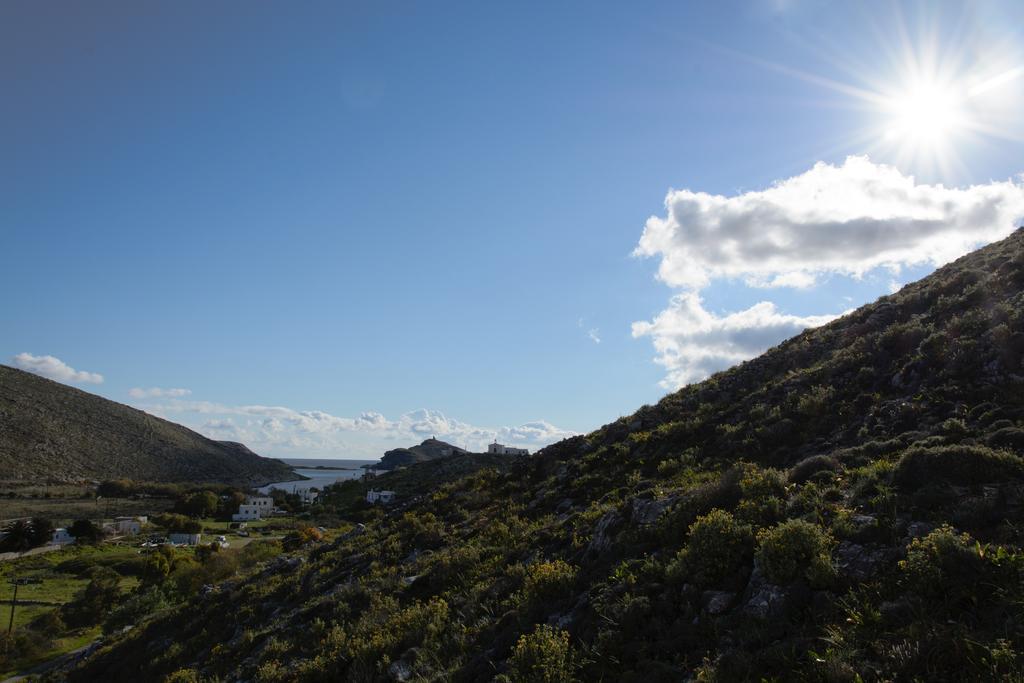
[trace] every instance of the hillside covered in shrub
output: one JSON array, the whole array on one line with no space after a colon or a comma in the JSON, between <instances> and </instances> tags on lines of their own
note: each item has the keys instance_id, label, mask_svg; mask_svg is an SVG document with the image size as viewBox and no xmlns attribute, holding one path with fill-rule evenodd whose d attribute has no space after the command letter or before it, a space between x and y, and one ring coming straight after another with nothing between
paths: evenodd
<instances>
[{"instance_id":1,"label":"hillside covered in shrub","mask_svg":"<svg viewBox=\"0 0 1024 683\"><path fill-rule=\"evenodd\" d=\"M72 680L267 681L678 681L682 680L931 681L989 680L1020 676L1024 665L1024 241L1023 229L831 324L805 332L747 363L679 391L587 435L569 439L501 469L485 468L408 494L400 510L369 509L352 495L347 515L365 524L331 543L311 543L244 580L220 583L181 608L161 613L114 638L65 675Z\"/></svg>"}]
</instances>

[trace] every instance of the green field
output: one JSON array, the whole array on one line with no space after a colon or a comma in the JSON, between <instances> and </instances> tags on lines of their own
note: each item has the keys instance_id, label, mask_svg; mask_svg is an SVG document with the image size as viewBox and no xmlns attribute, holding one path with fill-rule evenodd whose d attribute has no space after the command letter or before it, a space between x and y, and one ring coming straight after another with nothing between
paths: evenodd
<instances>
[{"instance_id":1,"label":"green field","mask_svg":"<svg viewBox=\"0 0 1024 683\"><path fill-rule=\"evenodd\" d=\"M0 621L5 631L10 618L13 587L10 581L13 577L40 581L18 587L18 604L14 607L14 631L24 628L35 619L71 601L89 582L83 571L90 566L106 566L116 569L124 569L139 559L139 549L125 545L105 544L97 546L69 546L59 551L20 558L16 560L0 563ZM9 671L0 671L1 679L87 645L101 634L100 626L71 630L54 641L51 647L29 658L15 660L15 666ZM139 580L133 576L121 576L121 586L126 591L134 589Z\"/></svg>"}]
</instances>

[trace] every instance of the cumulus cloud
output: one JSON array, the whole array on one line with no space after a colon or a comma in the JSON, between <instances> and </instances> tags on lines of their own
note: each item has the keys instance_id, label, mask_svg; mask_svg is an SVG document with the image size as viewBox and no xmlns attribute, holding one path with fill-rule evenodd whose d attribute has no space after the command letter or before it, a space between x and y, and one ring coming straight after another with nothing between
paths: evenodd
<instances>
[{"instance_id":1,"label":"cumulus cloud","mask_svg":"<svg viewBox=\"0 0 1024 683\"><path fill-rule=\"evenodd\" d=\"M153 387L149 388L131 388L128 393L133 398L139 399L144 398L178 398L187 396L191 394L191 390L182 388L164 388Z\"/></svg>"},{"instance_id":2,"label":"cumulus cloud","mask_svg":"<svg viewBox=\"0 0 1024 683\"><path fill-rule=\"evenodd\" d=\"M706 310L699 295L691 292L673 296L669 306L652 320L632 323L633 337L651 336L658 355L656 361L667 369L668 374L661 384L667 388L675 388L704 378L713 373L758 355L777 343L806 329L827 323L837 316L815 316L803 317L779 313L772 302L760 302L745 310L720 316Z\"/></svg>"},{"instance_id":3,"label":"cumulus cloud","mask_svg":"<svg viewBox=\"0 0 1024 683\"><path fill-rule=\"evenodd\" d=\"M105 380L101 374L76 370L52 355L36 356L29 353L21 353L13 357L12 364L18 368L63 383L77 383L100 384Z\"/></svg>"},{"instance_id":4,"label":"cumulus cloud","mask_svg":"<svg viewBox=\"0 0 1024 683\"><path fill-rule=\"evenodd\" d=\"M656 360L669 370L663 385L672 389L704 378L714 372L750 358L806 328L824 324L836 316L797 316L780 313L772 302L763 301L745 310L719 316L706 310L698 293L716 280L737 280L753 288L808 288L816 285L824 275L837 274L859 277L875 268L884 267L896 276L905 265L946 263L985 243L1000 239L1012 232L1024 216L1024 183L1013 180L956 188L921 183L892 167L854 156L838 166L820 162L804 173L775 183L767 189L729 197L688 190L669 191L665 201L666 216L649 218L634 255L660 258L658 277L671 287L683 289L655 319L633 324L633 337L651 337L658 355Z\"/></svg>"},{"instance_id":5,"label":"cumulus cloud","mask_svg":"<svg viewBox=\"0 0 1024 683\"><path fill-rule=\"evenodd\" d=\"M468 424L436 410L424 409L409 412L392 419L373 411L363 412L356 417L337 416L323 411L302 411L280 406L245 405L237 406L205 401L183 400L171 397L161 402L142 402L138 405L149 412L180 421L212 438L242 441L259 453L275 455L374 458L381 456L385 450L399 446L412 445L432 436L472 450L482 451L491 440L496 439L508 444L536 449L576 434L542 420L518 426L484 427Z\"/></svg>"},{"instance_id":6,"label":"cumulus cloud","mask_svg":"<svg viewBox=\"0 0 1024 683\"><path fill-rule=\"evenodd\" d=\"M872 163L868 158L853 156L838 166L820 162L803 174L774 183L770 188L729 197L688 190L671 191L666 198L666 216L649 218L635 254L661 258L658 274L668 285L699 290L717 278L741 278L761 286L806 286L822 273L838 273L858 276L876 267L930 263L936 266L961 256L977 246L1009 235L1024 215L1024 184L1011 180L957 188L919 183L894 167Z\"/></svg>"}]
</instances>

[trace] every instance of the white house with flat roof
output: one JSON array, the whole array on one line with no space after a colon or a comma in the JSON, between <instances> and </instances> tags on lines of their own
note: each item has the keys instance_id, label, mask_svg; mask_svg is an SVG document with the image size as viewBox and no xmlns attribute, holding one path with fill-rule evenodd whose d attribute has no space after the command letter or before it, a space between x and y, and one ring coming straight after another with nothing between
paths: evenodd
<instances>
[{"instance_id":1,"label":"white house with flat roof","mask_svg":"<svg viewBox=\"0 0 1024 683\"><path fill-rule=\"evenodd\" d=\"M488 454L507 455L529 455L528 449L511 447L500 444L496 442L496 441L488 446Z\"/></svg>"},{"instance_id":2,"label":"white house with flat roof","mask_svg":"<svg viewBox=\"0 0 1024 683\"><path fill-rule=\"evenodd\" d=\"M247 504L241 504L237 513L232 514L232 522L260 520L263 513L259 506Z\"/></svg>"},{"instance_id":3,"label":"white house with flat roof","mask_svg":"<svg viewBox=\"0 0 1024 683\"><path fill-rule=\"evenodd\" d=\"M379 491L371 489L366 495L366 502L373 504L380 503L386 505L393 502L395 495L394 491L383 490Z\"/></svg>"},{"instance_id":4,"label":"white house with flat roof","mask_svg":"<svg viewBox=\"0 0 1024 683\"><path fill-rule=\"evenodd\" d=\"M55 545L66 545L75 543L75 537L70 534L66 528L55 528L51 537L50 544Z\"/></svg>"},{"instance_id":5,"label":"white house with flat roof","mask_svg":"<svg viewBox=\"0 0 1024 683\"><path fill-rule=\"evenodd\" d=\"M250 521L259 520L271 516L274 510L274 505L273 498L268 496L258 496L248 495L245 499L245 503L241 504L237 513L232 514L232 521Z\"/></svg>"}]
</instances>

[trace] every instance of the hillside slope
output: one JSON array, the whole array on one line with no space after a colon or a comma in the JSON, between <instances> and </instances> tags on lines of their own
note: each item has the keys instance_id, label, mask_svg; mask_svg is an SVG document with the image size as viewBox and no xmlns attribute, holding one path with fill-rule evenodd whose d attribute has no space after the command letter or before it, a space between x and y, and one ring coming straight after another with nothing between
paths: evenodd
<instances>
[{"instance_id":1,"label":"hillside slope","mask_svg":"<svg viewBox=\"0 0 1024 683\"><path fill-rule=\"evenodd\" d=\"M758 358L670 395L586 436L574 437L511 464L507 471L488 470L419 492L417 501L390 515L353 504L349 512L366 520L366 531L304 549L292 560L267 565L257 576L229 582L112 640L67 675L72 680L174 680L429 681L678 681L682 680L941 681L1020 679L1024 658L1024 238L1023 229L829 325L803 333Z\"/></svg>"},{"instance_id":2,"label":"hillside slope","mask_svg":"<svg viewBox=\"0 0 1024 683\"><path fill-rule=\"evenodd\" d=\"M260 457L240 443L212 441L186 428L135 409L23 371L0 365L0 480L14 482L70 481L113 479L171 482L217 482L247 484L294 479L293 470L279 461Z\"/></svg>"}]
</instances>

